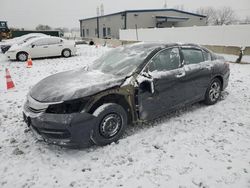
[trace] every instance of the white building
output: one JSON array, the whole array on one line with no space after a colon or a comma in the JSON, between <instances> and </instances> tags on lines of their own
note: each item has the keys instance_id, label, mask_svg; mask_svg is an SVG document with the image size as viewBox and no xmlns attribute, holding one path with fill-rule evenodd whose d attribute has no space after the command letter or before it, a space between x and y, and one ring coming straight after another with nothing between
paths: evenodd
<instances>
[{"instance_id":1,"label":"white building","mask_svg":"<svg viewBox=\"0 0 250 188\"><path fill-rule=\"evenodd\" d=\"M173 9L153 9L149 10L132 10L124 11L106 15L89 18L79 20L80 24L81 37L90 38L119 38L119 29L126 29L145 28L153 28L176 27L183 27L194 26L194 25L198 26L202 26L206 25L206 16L184 11Z\"/></svg>"}]
</instances>

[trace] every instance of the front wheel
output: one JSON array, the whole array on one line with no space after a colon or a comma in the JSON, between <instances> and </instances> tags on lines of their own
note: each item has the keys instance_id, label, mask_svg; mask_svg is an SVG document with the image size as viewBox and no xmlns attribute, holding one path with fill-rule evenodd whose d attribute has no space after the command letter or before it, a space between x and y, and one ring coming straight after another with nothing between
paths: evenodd
<instances>
[{"instance_id":1,"label":"front wheel","mask_svg":"<svg viewBox=\"0 0 250 188\"><path fill-rule=\"evenodd\" d=\"M70 57L71 55L71 50L67 49L64 49L62 52L62 56L66 58Z\"/></svg>"},{"instance_id":2,"label":"front wheel","mask_svg":"<svg viewBox=\"0 0 250 188\"><path fill-rule=\"evenodd\" d=\"M97 108L93 114L93 115L97 117L97 122L92 131L91 140L97 145L101 146L109 144L118 140L122 135L127 126L127 114L123 107L117 104L113 103L106 103L108 104L104 104Z\"/></svg>"},{"instance_id":3,"label":"front wheel","mask_svg":"<svg viewBox=\"0 0 250 188\"><path fill-rule=\"evenodd\" d=\"M23 61L21 62L27 61L28 57L28 54L24 52L19 52L17 55L17 60L19 61Z\"/></svg>"},{"instance_id":4,"label":"front wheel","mask_svg":"<svg viewBox=\"0 0 250 188\"><path fill-rule=\"evenodd\" d=\"M206 92L205 97L204 103L208 105L211 105L216 103L219 99L221 95L222 87L221 81L217 78L216 78L212 80L209 87Z\"/></svg>"}]
</instances>

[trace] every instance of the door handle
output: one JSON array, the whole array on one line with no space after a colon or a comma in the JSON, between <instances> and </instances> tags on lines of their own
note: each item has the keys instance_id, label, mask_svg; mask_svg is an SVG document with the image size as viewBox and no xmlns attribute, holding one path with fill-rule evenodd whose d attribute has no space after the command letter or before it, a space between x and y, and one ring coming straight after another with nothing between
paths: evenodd
<instances>
[{"instance_id":1,"label":"door handle","mask_svg":"<svg viewBox=\"0 0 250 188\"><path fill-rule=\"evenodd\" d=\"M207 69L211 69L213 67L210 65L204 65L202 66L201 64L200 69L202 70Z\"/></svg>"},{"instance_id":2,"label":"door handle","mask_svg":"<svg viewBox=\"0 0 250 188\"><path fill-rule=\"evenodd\" d=\"M59 45L57 46L61 46L63 45Z\"/></svg>"},{"instance_id":3,"label":"door handle","mask_svg":"<svg viewBox=\"0 0 250 188\"><path fill-rule=\"evenodd\" d=\"M185 72L184 71L179 73L175 76L178 78L184 77L185 76Z\"/></svg>"},{"instance_id":4,"label":"door handle","mask_svg":"<svg viewBox=\"0 0 250 188\"><path fill-rule=\"evenodd\" d=\"M48 46L44 46L43 48L48 48Z\"/></svg>"}]
</instances>

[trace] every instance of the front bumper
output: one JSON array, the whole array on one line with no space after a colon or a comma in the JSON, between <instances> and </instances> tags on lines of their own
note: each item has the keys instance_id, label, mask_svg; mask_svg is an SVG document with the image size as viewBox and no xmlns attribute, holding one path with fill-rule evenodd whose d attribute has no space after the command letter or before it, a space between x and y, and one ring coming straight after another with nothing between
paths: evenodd
<instances>
[{"instance_id":1,"label":"front bumper","mask_svg":"<svg viewBox=\"0 0 250 188\"><path fill-rule=\"evenodd\" d=\"M24 105L23 116L24 120L34 133L39 140L43 140L51 144L54 144L62 146L75 147L88 147L92 145L91 138L91 132L94 125L96 124L97 118L91 114L86 113L84 112L80 113L64 114L51 114L43 112L38 113L36 112L32 112L27 105Z\"/></svg>"},{"instance_id":2,"label":"front bumper","mask_svg":"<svg viewBox=\"0 0 250 188\"><path fill-rule=\"evenodd\" d=\"M12 52L8 51L4 54L6 55L8 59L12 60L16 60L16 52L14 52L10 51Z\"/></svg>"}]
</instances>

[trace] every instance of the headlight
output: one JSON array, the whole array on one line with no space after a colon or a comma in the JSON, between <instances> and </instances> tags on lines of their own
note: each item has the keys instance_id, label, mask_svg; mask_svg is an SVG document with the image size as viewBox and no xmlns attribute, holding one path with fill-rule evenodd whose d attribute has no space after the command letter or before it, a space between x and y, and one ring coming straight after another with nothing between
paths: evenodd
<instances>
[{"instance_id":1,"label":"headlight","mask_svg":"<svg viewBox=\"0 0 250 188\"><path fill-rule=\"evenodd\" d=\"M62 103L58 104L54 104L50 105L49 106L46 111L46 113L61 114L65 114L76 113L81 111L88 101L88 99L78 99L76 100L66 101Z\"/></svg>"}]
</instances>

